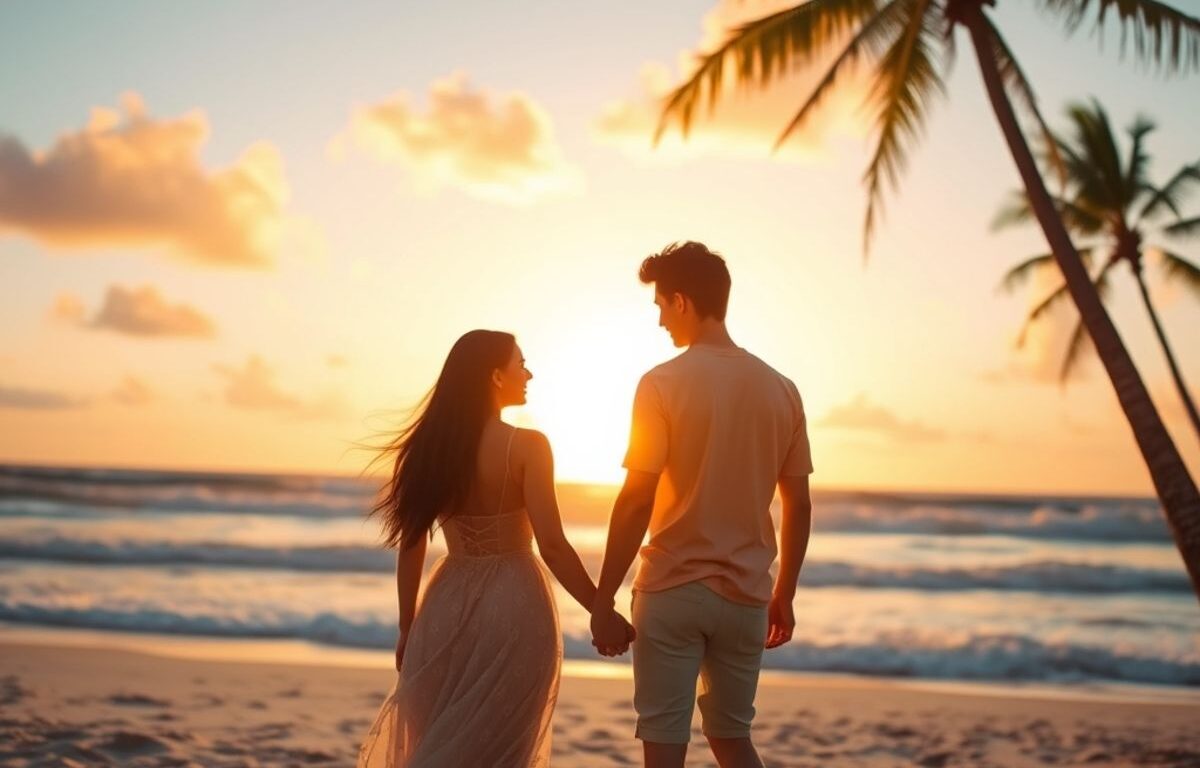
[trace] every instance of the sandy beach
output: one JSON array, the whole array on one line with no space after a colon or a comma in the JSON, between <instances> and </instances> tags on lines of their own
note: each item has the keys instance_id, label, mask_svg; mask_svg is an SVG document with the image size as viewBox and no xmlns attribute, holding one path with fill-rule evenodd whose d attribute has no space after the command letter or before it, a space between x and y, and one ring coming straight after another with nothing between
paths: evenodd
<instances>
[{"instance_id":1,"label":"sandy beach","mask_svg":"<svg viewBox=\"0 0 1200 768\"><path fill-rule=\"evenodd\" d=\"M220 643L153 649L151 641L119 648L93 642L87 636L50 632L37 644L26 631L0 636L0 766L353 766L357 745L392 679L386 666L363 667L351 653L323 665L319 656L287 662L207 659L221 651ZM843 766L1200 765L1200 739L1195 728L1200 709L1197 698L1167 696L1158 701L1093 693L1077 696L1000 689L958 690L883 680L793 675L768 675L761 688L754 735L768 766ZM564 675L555 726L554 764L563 768L640 764L640 747L632 737L631 683L623 666L571 664ZM688 765L715 766L699 731L697 717ZM257 646L263 656L280 656L269 642Z\"/></svg>"}]
</instances>

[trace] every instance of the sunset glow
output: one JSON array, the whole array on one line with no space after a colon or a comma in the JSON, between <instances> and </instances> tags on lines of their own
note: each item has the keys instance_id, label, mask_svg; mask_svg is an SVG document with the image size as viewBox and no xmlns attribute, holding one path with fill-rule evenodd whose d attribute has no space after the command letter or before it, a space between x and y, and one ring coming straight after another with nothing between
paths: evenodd
<instances>
[{"instance_id":1,"label":"sunset glow","mask_svg":"<svg viewBox=\"0 0 1200 768\"><path fill-rule=\"evenodd\" d=\"M797 382L806 404L818 487L1147 493L1150 481L1104 374L1092 355L1065 389L1054 378L1071 320L1070 307L1016 348L1023 313L1054 283L1044 279L1010 296L995 289L1007 267L1045 247L1035 227L992 234L990 221L1017 180L973 68L961 63L899 190L891 196L868 263L862 258L863 170L872 137L854 84L842 89L810 131L769 152L806 80L760 97L737 97L683 142L675 131L653 150L654 99L679 78L691 51L711 46L728 26L773 5L681 1L623 10L539 7L536 23L518 24L501 8L471 3L412 21L399 9L325 16L310 8L279 16L262 8L204 17L199 6L137 6L163 39L138 38L115 17L89 11L88 34L61 29L48 9L23 6L0 10L0 36L13 66L0 73L3 145L0 180L23 193L0 202L0 460L18 463L357 473L367 458L351 446L418 401L431 385L454 338L476 326L514 331L534 372L527 405L507 417L549 434L563 480L610 483L620 478L632 394L640 374L678 352L657 324L650 291L635 278L640 259L674 240L699 239L726 256L734 279L728 326L735 340ZM1140 110L1155 118L1153 177L1194 159L1200 109L1187 84L1144 77L1082 37L1068 43L1018 3L997 10L1053 124L1068 101L1089 97L1099 82L1114 122L1125 127ZM1135 288L1121 268L1115 278L1110 310L1189 466L1200 470L1200 455ZM1188 380L1200 378L1200 315L1193 295L1152 276L1150 285ZM356 43L337 50L286 44L321 36ZM496 34L465 36L454 20L465 15ZM70 66L69 88L34 62ZM1054 57L1065 44L1077 65L1065 72ZM265 42L243 32L268 26L279 33ZM621 45L578 45L618 37Z\"/></svg>"}]
</instances>

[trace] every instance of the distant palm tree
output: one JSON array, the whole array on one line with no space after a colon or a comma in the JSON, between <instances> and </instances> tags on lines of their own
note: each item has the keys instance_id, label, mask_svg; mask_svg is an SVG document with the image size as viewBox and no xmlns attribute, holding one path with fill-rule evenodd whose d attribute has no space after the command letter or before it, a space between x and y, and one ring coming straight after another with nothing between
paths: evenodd
<instances>
[{"instance_id":1,"label":"distant palm tree","mask_svg":"<svg viewBox=\"0 0 1200 768\"><path fill-rule=\"evenodd\" d=\"M811 0L734 28L721 46L700 58L695 72L665 101L656 139L675 118L686 135L698 104L716 105L731 66L737 84L762 89L770 87L784 72L831 57L831 65L780 136L779 143L804 124L840 77L851 71L868 72L874 81L869 98L878 108L876 123L878 140L864 179L869 196L863 234L869 245L885 181L894 188L905 163L905 151L919 136L931 98L944 91L945 74L955 54L955 29L964 28L971 42L988 97L1030 200L1030 204L1117 395L1143 457L1197 595L1200 600L1200 492L1169 435L1058 214L1018 122L1013 100L1045 130L1032 89L1006 42L985 11L996 0ZM1031 0L1038 9L1063 21L1069 34L1093 15L1098 26L1114 13L1124 39L1131 34L1136 61L1173 73L1200 66L1200 21L1157 0Z\"/></svg>"},{"instance_id":2,"label":"distant palm tree","mask_svg":"<svg viewBox=\"0 0 1200 768\"><path fill-rule=\"evenodd\" d=\"M1200 162L1182 166L1163 187L1156 187L1148 177L1149 158L1143 143L1156 126L1147 118L1138 115L1127 131L1131 141L1130 155L1124 162L1107 114L1095 100L1090 108L1076 103L1067 109L1074 133L1069 141L1055 135L1053 149L1066 171L1065 191L1053 198L1061 218L1079 246L1079 254L1090 271L1098 257L1103 262L1092 281L1102 299L1106 299L1110 270L1121 262L1129 266L1166 357L1174 382L1198 437L1200 433L1200 417L1148 291L1143 270L1147 234L1159 234L1171 239L1200 234L1200 216L1184 219L1178 205L1190 185L1200 185ZM1154 247L1161 254L1163 275L1200 294L1200 266L1160 246ZM1050 268L1058 273L1052 254L1042 254L1024 260L1006 273L1001 286L1010 291L1022 285L1033 272ZM1017 190L995 219L995 229L1033 220L1034 214L1025 190ZM1060 370L1060 378L1064 381L1080 359L1087 337L1081 320L1076 320ZM1022 341L1028 328L1069 295L1063 283L1030 310L1021 332ZM1170 212L1176 220L1149 233L1146 227ZM1043 166L1051 165L1050 147L1043 147Z\"/></svg>"}]
</instances>

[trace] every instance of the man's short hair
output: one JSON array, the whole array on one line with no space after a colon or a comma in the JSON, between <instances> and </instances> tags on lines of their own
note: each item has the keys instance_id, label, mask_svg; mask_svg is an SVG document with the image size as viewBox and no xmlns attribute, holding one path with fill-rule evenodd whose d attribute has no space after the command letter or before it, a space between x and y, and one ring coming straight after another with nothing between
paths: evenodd
<instances>
[{"instance_id":1,"label":"man's short hair","mask_svg":"<svg viewBox=\"0 0 1200 768\"><path fill-rule=\"evenodd\" d=\"M701 319L711 317L723 322L726 314L731 283L730 275L724 260L700 242L688 241L669 245L660 252L644 259L639 270L639 278L644 283L655 283L657 292L668 298L677 292L692 301Z\"/></svg>"}]
</instances>

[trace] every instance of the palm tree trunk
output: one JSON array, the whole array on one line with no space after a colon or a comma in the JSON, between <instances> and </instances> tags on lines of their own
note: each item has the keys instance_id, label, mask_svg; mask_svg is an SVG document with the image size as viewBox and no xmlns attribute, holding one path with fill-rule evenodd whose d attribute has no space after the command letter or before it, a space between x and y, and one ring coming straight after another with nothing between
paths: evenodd
<instances>
[{"instance_id":1,"label":"palm tree trunk","mask_svg":"<svg viewBox=\"0 0 1200 768\"><path fill-rule=\"evenodd\" d=\"M1149 315L1165 355L1176 387L1198 437L1200 439L1200 415L1186 385L1157 313L1151 301L1141 270L1136 269L1135 276L1144 304Z\"/></svg>"},{"instance_id":2,"label":"palm tree trunk","mask_svg":"<svg viewBox=\"0 0 1200 768\"><path fill-rule=\"evenodd\" d=\"M1103 305L1045 187L1004 88L994 53L993 39L984 19L980 1L965 3L960 20L969 32L988 96L1025 187L1033 210L1054 255L1068 288L1114 388L1121 407L1129 423L1148 470L1198 599L1200 595L1200 494L1154 405L1145 386Z\"/></svg>"}]
</instances>

